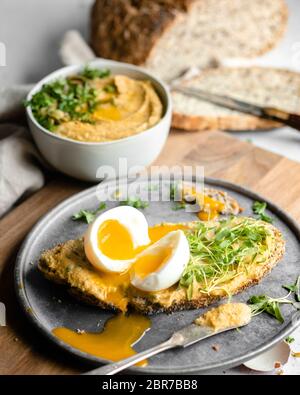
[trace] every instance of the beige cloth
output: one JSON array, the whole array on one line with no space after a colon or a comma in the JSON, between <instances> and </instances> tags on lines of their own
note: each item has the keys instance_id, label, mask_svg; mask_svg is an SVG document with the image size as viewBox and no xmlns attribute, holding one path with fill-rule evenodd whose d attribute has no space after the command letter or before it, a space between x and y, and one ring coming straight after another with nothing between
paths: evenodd
<instances>
[{"instance_id":1,"label":"beige cloth","mask_svg":"<svg viewBox=\"0 0 300 395\"><path fill-rule=\"evenodd\" d=\"M31 88L31 85L20 85L7 88L4 87L0 89L0 217L12 207L20 198L33 192L42 187L44 183L44 177L41 164L42 160L31 139L30 134L26 127L19 126L15 124L1 123L8 120L13 121L16 117L24 112L24 107L22 102ZM95 55L85 42L78 31L68 31L63 37L59 54L64 65L85 63L93 59Z\"/></svg>"},{"instance_id":2,"label":"beige cloth","mask_svg":"<svg viewBox=\"0 0 300 395\"><path fill-rule=\"evenodd\" d=\"M9 120L13 120L16 116L21 114L24 110L22 102L30 88L29 84L13 87L0 89L0 217L12 207L20 198L33 192L42 187L44 183L44 176L39 162L40 158L37 150L34 145L29 132L25 126L6 122Z\"/></svg>"}]
</instances>

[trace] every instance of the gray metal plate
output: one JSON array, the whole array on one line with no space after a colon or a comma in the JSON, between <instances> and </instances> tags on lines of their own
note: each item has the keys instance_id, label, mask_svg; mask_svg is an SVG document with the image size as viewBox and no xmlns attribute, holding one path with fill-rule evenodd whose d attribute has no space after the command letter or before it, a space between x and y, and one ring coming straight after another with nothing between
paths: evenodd
<instances>
[{"instance_id":1,"label":"gray metal plate","mask_svg":"<svg viewBox=\"0 0 300 395\"><path fill-rule=\"evenodd\" d=\"M21 304L30 320L45 334L47 338L69 352L88 361L98 364L106 361L82 352L58 340L51 332L53 328L64 326L73 329L79 328L88 331L100 331L106 321L112 314L77 302L62 288L44 279L37 269L37 261L42 251L50 248L61 242L81 236L88 225L72 221L71 216L81 208L95 208L98 204L95 186L68 199L52 210L37 223L25 240L17 257L15 274L16 290ZM178 373L207 372L213 369L235 366L266 350L291 332L298 326L300 321L294 309L289 306L283 306L284 324L279 323L271 317L264 314L255 317L249 325L240 331L231 331L203 341L188 348L169 351L153 357L146 368L134 368L130 370L139 373ZM284 257L274 270L259 284L234 297L234 301L246 301L253 294L267 294L273 296L283 296L285 292L280 285L293 283L300 272L300 229L296 222L274 204L246 189L220 180L206 179L206 185L228 191L245 209L243 215L253 215L251 207L254 200L267 201L270 215L274 218L274 223L282 232L286 241L286 252ZM172 315L161 314L151 317L152 327L135 347L138 352L167 339L173 332L192 322L194 318L203 313L206 309L173 313ZM195 220L195 214L171 210L173 202L151 202L148 208L143 211L150 225L164 221L175 222ZM217 343L220 347L219 352L214 351L211 346ZM113 208L118 203L108 202L107 208ZM101 185L98 191L101 196ZM147 187L146 183L141 188Z\"/></svg>"}]
</instances>

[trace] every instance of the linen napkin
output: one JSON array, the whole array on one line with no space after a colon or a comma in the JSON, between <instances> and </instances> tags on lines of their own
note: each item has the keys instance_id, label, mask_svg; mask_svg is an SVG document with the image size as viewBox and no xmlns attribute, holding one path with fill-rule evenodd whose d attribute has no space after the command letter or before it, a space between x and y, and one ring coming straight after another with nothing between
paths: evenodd
<instances>
[{"instance_id":1,"label":"linen napkin","mask_svg":"<svg viewBox=\"0 0 300 395\"><path fill-rule=\"evenodd\" d=\"M33 85L16 85L18 86L0 87L0 217L4 215L19 199L36 191L44 185L43 165L43 161L38 151L35 146L28 129L25 125L16 123L16 119L24 113L23 100ZM62 40L59 53L63 64L65 65L85 63L93 59L95 56L78 31L67 31Z\"/></svg>"},{"instance_id":2,"label":"linen napkin","mask_svg":"<svg viewBox=\"0 0 300 395\"><path fill-rule=\"evenodd\" d=\"M27 128L21 124L15 123L15 119L25 111L22 102L31 87L30 85L19 85L21 86L3 87L0 90L0 217L10 209L20 198L32 193L43 186L44 182L44 176L39 163L40 155L35 147Z\"/></svg>"}]
</instances>

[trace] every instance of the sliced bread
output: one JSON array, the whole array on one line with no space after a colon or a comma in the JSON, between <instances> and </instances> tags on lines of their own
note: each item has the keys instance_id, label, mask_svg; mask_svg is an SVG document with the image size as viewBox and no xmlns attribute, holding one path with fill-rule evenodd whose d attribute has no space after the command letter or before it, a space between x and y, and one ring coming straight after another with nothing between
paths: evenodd
<instances>
[{"instance_id":1,"label":"sliced bread","mask_svg":"<svg viewBox=\"0 0 300 395\"><path fill-rule=\"evenodd\" d=\"M225 67L202 71L199 75L180 83L186 86L197 88L214 93L228 96L262 106L275 107L294 113L300 113L300 73L293 72L285 70L260 67L226 68ZM213 129L230 130L245 130L268 129L281 125L275 122L262 119L249 115L236 112L174 91L172 92L173 106L173 118L172 125L176 128L188 130L209 130Z\"/></svg>"},{"instance_id":2,"label":"sliced bread","mask_svg":"<svg viewBox=\"0 0 300 395\"><path fill-rule=\"evenodd\" d=\"M194 279L190 294L186 286L175 284L169 288L156 292L142 292L128 283L128 274L116 275L119 279L111 285L106 275L95 269L88 261L84 251L82 239L68 241L42 253L38 265L39 269L47 279L66 286L75 297L89 304L95 305L102 309L115 310L125 312L130 308L143 314L151 314L161 312L169 313L179 310L200 308L208 305L218 300L240 292L247 288L260 282L262 278L266 276L280 260L285 250L285 245L281 233L270 224L250 218L232 217L224 223L216 221L202 223L202 232L210 231L208 241L212 243L219 228L230 230L237 225L250 227L261 235L267 234L257 245L257 252L249 247L249 255L240 260L230 264L226 263L228 272L225 276L219 266L214 268L209 257L195 261L194 265L201 268L203 264L209 265L213 275L205 274L203 279L199 273L199 280ZM199 221L185 224L196 237L201 237L201 233L197 229ZM245 236L241 234L234 244L245 243ZM263 244L263 249L259 248Z\"/></svg>"},{"instance_id":3,"label":"sliced bread","mask_svg":"<svg viewBox=\"0 0 300 395\"><path fill-rule=\"evenodd\" d=\"M92 11L91 22L91 44L96 54L101 57L113 59L145 66L164 79L168 80L176 76L184 69L193 66L207 67L213 60L235 57L253 57L266 52L276 44L284 32L287 22L287 7L284 0L153 0L96 0Z\"/></svg>"}]
</instances>

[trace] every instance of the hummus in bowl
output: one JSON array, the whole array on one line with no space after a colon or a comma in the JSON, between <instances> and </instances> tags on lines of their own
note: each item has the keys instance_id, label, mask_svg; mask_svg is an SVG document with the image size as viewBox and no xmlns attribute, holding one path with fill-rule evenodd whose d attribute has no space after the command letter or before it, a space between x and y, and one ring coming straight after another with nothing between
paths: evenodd
<instances>
[{"instance_id":1,"label":"hummus in bowl","mask_svg":"<svg viewBox=\"0 0 300 395\"><path fill-rule=\"evenodd\" d=\"M151 73L137 66L105 59L95 59L86 67L79 65L68 66L53 72L38 82L28 94L26 101L27 105L26 112L29 127L34 140L41 154L52 167L70 176L86 181L98 182L105 177L112 177L125 176L136 173L137 166L143 168L150 165L158 156L164 146L170 130L172 111L171 97L168 87Z\"/></svg>"},{"instance_id":2,"label":"hummus in bowl","mask_svg":"<svg viewBox=\"0 0 300 395\"><path fill-rule=\"evenodd\" d=\"M77 74L71 75L64 79L59 79L43 86L40 91L33 95L27 105L31 107L33 115L42 126L59 136L83 142L109 142L134 135L153 127L162 119L164 109L161 100L150 80L140 80L119 74L112 75L108 69L94 69L87 67Z\"/></svg>"}]
</instances>

